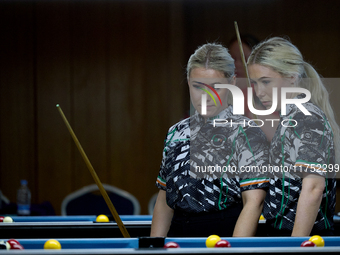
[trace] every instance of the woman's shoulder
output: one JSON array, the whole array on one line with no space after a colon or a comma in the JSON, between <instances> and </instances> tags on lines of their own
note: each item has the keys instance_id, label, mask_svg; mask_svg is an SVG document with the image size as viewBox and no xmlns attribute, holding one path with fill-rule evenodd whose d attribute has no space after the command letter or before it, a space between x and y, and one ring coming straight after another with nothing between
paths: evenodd
<instances>
[{"instance_id":1,"label":"woman's shoulder","mask_svg":"<svg viewBox=\"0 0 340 255\"><path fill-rule=\"evenodd\" d=\"M319 106L318 106L310 100L310 101L297 105L298 104L290 104L286 105L286 114L285 118L290 118L297 117L302 119L307 118L312 116L321 119L325 119L326 116ZM301 94L296 97L297 99L301 99L305 97L305 94Z\"/></svg>"},{"instance_id":2,"label":"woman's shoulder","mask_svg":"<svg viewBox=\"0 0 340 255\"><path fill-rule=\"evenodd\" d=\"M190 117L182 120L171 126L168 130L167 135L165 141L168 145L169 142L178 141L182 141L186 140L190 138Z\"/></svg>"},{"instance_id":3,"label":"woman's shoulder","mask_svg":"<svg viewBox=\"0 0 340 255\"><path fill-rule=\"evenodd\" d=\"M324 112L315 104L311 102L303 103L303 107L309 112L304 112L298 107L294 105L295 106L292 112L286 116L289 118L295 119L297 121L299 120L303 122L323 122L328 119L327 118Z\"/></svg>"},{"instance_id":4,"label":"woman's shoulder","mask_svg":"<svg viewBox=\"0 0 340 255\"><path fill-rule=\"evenodd\" d=\"M309 114L304 113L302 110L297 107L290 113L284 118L287 120L293 120L295 126L294 129L296 132L302 134L313 130L315 134L316 133L320 134L320 135L328 133L332 133L332 129L327 118L326 114L315 104L311 102L308 102L303 104L303 105Z\"/></svg>"},{"instance_id":5,"label":"woman's shoulder","mask_svg":"<svg viewBox=\"0 0 340 255\"><path fill-rule=\"evenodd\" d=\"M190 127L189 125L191 116L181 120L171 126L170 127L168 130L170 132L174 132L182 130L184 130Z\"/></svg>"}]
</instances>

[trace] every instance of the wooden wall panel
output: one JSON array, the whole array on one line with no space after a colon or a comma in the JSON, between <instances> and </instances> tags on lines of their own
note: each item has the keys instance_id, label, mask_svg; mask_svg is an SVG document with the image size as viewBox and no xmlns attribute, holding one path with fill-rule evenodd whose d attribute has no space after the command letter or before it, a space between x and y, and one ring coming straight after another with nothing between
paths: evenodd
<instances>
[{"instance_id":1,"label":"wooden wall panel","mask_svg":"<svg viewBox=\"0 0 340 255\"><path fill-rule=\"evenodd\" d=\"M0 51L0 114L1 118L0 125L0 187L3 193L12 201L16 201L16 192L20 184L20 179L27 179L30 186L34 189L37 182L36 173L36 128L35 130L36 118L35 112L36 104L35 99L36 95L35 88L35 72L34 37L35 33L34 20L34 5L31 3L27 3L16 6L7 2L1 4L0 13L1 50ZM32 196L37 200L37 193Z\"/></svg>"},{"instance_id":2,"label":"wooden wall panel","mask_svg":"<svg viewBox=\"0 0 340 255\"><path fill-rule=\"evenodd\" d=\"M107 122L106 117L106 53L107 36L106 19L106 3L102 1L72 2L71 22L72 32L71 42L72 58L72 109L74 130L77 136L99 177L103 182L107 179L106 170L106 140L107 130L106 126ZM81 156L77 148L73 147L75 164L74 169L74 188L77 188L94 183L94 181Z\"/></svg>"},{"instance_id":3,"label":"wooden wall panel","mask_svg":"<svg viewBox=\"0 0 340 255\"><path fill-rule=\"evenodd\" d=\"M178 25L175 12L180 13L180 6L172 6L161 4L156 5L145 2L141 2L133 6L124 5L120 3L112 4L110 10L110 41L115 41L115 47L110 46L110 63L109 67L110 87L110 142L110 177L112 183L121 188L130 190L132 194L136 196L144 207L144 213L147 204L152 195L157 192L155 182L159 169L164 138L168 127L183 116L181 79L182 45L178 36L182 33L180 24L177 29L178 34L171 31L174 23ZM124 16L128 21L121 26L116 25Z\"/></svg>"},{"instance_id":4,"label":"wooden wall panel","mask_svg":"<svg viewBox=\"0 0 340 255\"><path fill-rule=\"evenodd\" d=\"M110 94L109 102L110 112L110 159L110 176L113 184L123 189L127 187L133 195L140 199L144 194L141 190L141 186L144 180L147 156L145 152L147 145L147 138L145 132L147 127L146 110L148 99L148 88L153 87L151 84L147 84L147 77L146 70L149 64L146 60L147 52L147 34L145 31L147 28L147 3L140 2L134 5L130 5L124 4L119 7L124 9L120 11L113 6L110 10L110 24L112 28L110 36L115 43L114 45L110 45L109 66ZM120 23L119 19L125 19L124 25Z\"/></svg>"},{"instance_id":5,"label":"wooden wall panel","mask_svg":"<svg viewBox=\"0 0 340 255\"><path fill-rule=\"evenodd\" d=\"M70 40L71 30L70 22L71 18L70 4L66 1L61 3L40 1L36 6L36 57L37 61L36 80L36 87L37 121L36 125L37 135L37 143L38 171L36 178L38 182L38 188L32 191L38 195L37 203L45 201L51 201L58 215L60 212L60 205L62 200L66 195L74 190L74 155L72 154L73 142L69 133L55 105L60 104L61 109L72 124L71 111L72 107L71 86L71 44Z\"/></svg>"}]
</instances>

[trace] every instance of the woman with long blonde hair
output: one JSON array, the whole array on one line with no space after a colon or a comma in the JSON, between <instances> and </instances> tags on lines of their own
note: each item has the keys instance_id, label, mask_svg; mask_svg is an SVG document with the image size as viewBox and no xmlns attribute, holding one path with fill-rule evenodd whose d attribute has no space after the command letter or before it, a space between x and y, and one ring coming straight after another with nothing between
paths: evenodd
<instances>
[{"instance_id":1,"label":"woman with long blonde hair","mask_svg":"<svg viewBox=\"0 0 340 255\"><path fill-rule=\"evenodd\" d=\"M248 60L249 75L257 96L268 110L273 108L273 88L277 88L278 93L276 110L280 112L280 123L271 142L269 160L270 167L280 169L271 176L270 187L264 205L264 214L270 235L278 236L282 235L305 236L316 234L323 235L332 235L334 227L333 219L335 207L336 184L334 170L339 169L340 149L339 127L336 122L332 108L329 102L329 95L317 71L303 59L301 52L290 41L283 38L274 37L259 44L254 48ZM282 115L280 90L285 87L295 87L307 89L311 95L311 99L307 102L302 104L311 115L305 115L300 108L293 104L286 104L286 114ZM306 94L287 93L287 98L298 100L305 98Z\"/></svg>"},{"instance_id":2,"label":"woman with long blonde hair","mask_svg":"<svg viewBox=\"0 0 340 255\"><path fill-rule=\"evenodd\" d=\"M225 88L218 88L218 84L235 84L235 67L234 62L226 48L219 44L213 43L207 43L198 48L191 56L188 62L187 69L188 84L191 102L194 108L195 112L192 116L181 121L170 127L164 143L163 157L156 185L159 189L158 197L155 205L151 229L151 236L204 237L214 234L221 236L251 236L255 235L258 222L263 207L263 203L268 185L268 179L257 175L245 176L238 173L243 166L259 167L263 164L268 164L268 144L265 136L260 128L241 125L242 121L251 121L246 117L233 115L233 106L228 103L229 90ZM237 123L232 126L214 127L215 118L228 120ZM206 114L202 109L202 96L206 96ZM218 170L209 173L209 167ZM217 168L225 169L220 173ZM232 173L227 169L233 169Z\"/></svg>"}]
</instances>

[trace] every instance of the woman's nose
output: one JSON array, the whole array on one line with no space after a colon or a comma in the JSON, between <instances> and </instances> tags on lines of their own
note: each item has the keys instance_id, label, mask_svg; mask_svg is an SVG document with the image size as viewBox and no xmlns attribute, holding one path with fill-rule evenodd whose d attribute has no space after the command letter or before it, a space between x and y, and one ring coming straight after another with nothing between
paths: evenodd
<instances>
[{"instance_id":1,"label":"woman's nose","mask_svg":"<svg viewBox=\"0 0 340 255\"><path fill-rule=\"evenodd\" d=\"M265 91L263 87L264 86L259 85L257 86L255 86L255 92L257 97L261 98L265 95Z\"/></svg>"},{"instance_id":2,"label":"woman's nose","mask_svg":"<svg viewBox=\"0 0 340 255\"><path fill-rule=\"evenodd\" d=\"M212 99L210 95L206 93L207 102L213 101L212 100Z\"/></svg>"}]
</instances>

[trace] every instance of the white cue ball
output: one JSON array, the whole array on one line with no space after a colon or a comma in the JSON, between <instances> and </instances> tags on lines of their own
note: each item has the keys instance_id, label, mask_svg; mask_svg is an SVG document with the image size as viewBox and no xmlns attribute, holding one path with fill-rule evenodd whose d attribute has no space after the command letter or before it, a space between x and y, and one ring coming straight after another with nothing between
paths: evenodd
<instances>
[{"instance_id":1,"label":"white cue ball","mask_svg":"<svg viewBox=\"0 0 340 255\"><path fill-rule=\"evenodd\" d=\"M3 222L6 223L12 223L13 221L13 219L11 217L7 216L5 218L4 216Z\"/></svg>"},{"instance_id":2,"label":"white cue ball","mask_svg":"<svg viewBox=\"0 0 340 255\"><path fill-rule=\"evenodd\" d=\"M5 245L7 250L11 249L10 248L10 244L2 240L1 239L0 244L1 244Z\"/></svg>"}]
</instances>

